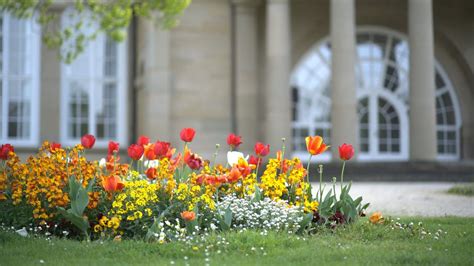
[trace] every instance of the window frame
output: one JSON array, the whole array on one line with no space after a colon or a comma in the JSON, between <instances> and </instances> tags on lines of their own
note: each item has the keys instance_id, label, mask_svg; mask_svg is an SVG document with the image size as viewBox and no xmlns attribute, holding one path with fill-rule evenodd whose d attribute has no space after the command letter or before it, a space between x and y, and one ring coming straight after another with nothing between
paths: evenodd
<instances>
[{"instance_id":1,"label":"window frame","mask_svg":"<svg viewBox=\"0 0 474 266\"><path fill-rule=\"evenodd\" d=\"M87 89L88 99L88 115L87 120L88 126L88 130L87 134L93 134L96 138L95 148L106 148L110 139L127 145L128 109L127 99L128 91L128 75L127 70L128 52L128 39L121 42L116 42L117 56L117 71L115 80L116 86L116 129L117 133L114 139L107 137L100 139L97 136L97 125L96 112L94 92L99 86L103 86L110 77L106 77L101 69L102 75L96 79L92 73L99 68L93 66L98 64L100 69L104 67L105 57L105 52L103 49L101 57L102 61L100 65L89 57L87 64L89 67L87 78L80 77L76 77L70 73L73 62L69 65L61 61L61 82L60 131L60 137L61 141L64 145L73 146L80 143L80 137L74 138L69 137L68 130L68 123L71 118L69 106L70 96L69 81L74 80L86 80L88 85ZM97 36L95 40L89 42L82 53L87 53L92 45L103 45L105 48L106 40L106 35L103 33ZM62 17L62 25L67 22L64 15L68 12L67 8Z\"/></svg>"},{"instance_id":2,"label":"window frame","mask_svg":"<svg viewBox=\"0 0 474 266\"><path fill-rule=\"evenodd\" d=\"M12 15L5 12L2 13L2 43L3 47L2 56L2 67L0 79L2 83L2 96L0 100L2 103L1 125L0 143L8 143L14 146L27 148L39 146L39 142L40 100L40 75L41 71L40 58L41 40L40 27L33 18L27 19L30 26L26 29L27 49L29 53L25 60L25 64L29 65L31 72L20 77L21 81L25 76L30 78L31 84L30 109L30 127L29 138L12 138L8 136L10 94L9 83L11 76L9 67L10 43L9 45L10 32L9 25ZM36 30L39 34L34 34Z\"/></svg>"},{"instance_id":3,"label":"window frame","mask_svg":"<svg viewBox=\"0 0 474 266\"><path fill-rule=\"evenodd\" d=\"M389 51L393 49L392 44L395 38L402 42L408 42L408 37L401 33L384 27L376 26L358 26L356 30L356 38L361 34L366 34L371 38L376 35L386 36L385 53L382 60L384 64L384 67L391 66L397 69L403 76L407 83L399 87L392 92L393 96L401 99L405 104L405 109L409 110L408 99L408 92L410 88L408 83L409 65L404 66L402 61L394 65L388 57ZM439 74L444 83L443 90L447 91L452 103L454 111L455 125L436 124L436 134L442 132L455 131L455 140L456 153L441 153L437 151L437 160L441 161L448 160L454 161L461 159L461 136L462 120L459 101L454 87L449 77L441 64L435 59L435 67L434 72ZM320 83L322 78L315 74L318 71L310 67L308 71L313 73L313 76L307 75L303 82L300 73L306 67L306 62L311 56L316 55L320 57L321 61L318 67L330 67L330 61L331 55L327 48L330 41L330 37L326 37L313 45L299 60L293 69L291 75L290 84L290 88L297 88L299 92L306 87L299 83L307 83L311 79L319 79ZM393 158L384 158L378 154L378 159L373 156L365 156L361 153L358 157L358 161L377 161L379 158L387 162ZM356 65L356 71L361 71L360 63L365 60L372 60L377 61L369 57L362 59L357 52ZM326 97L324 90L330 90L325 86L319 86L323 89L314 92L321 97ZM392 160L402 161L410 160L409 155L399 156L395 156ZM322 122L314 122L309 127L317 127L321 128ZM361 91L361 85L359 80L356 80L357 84L357 94L359 95ZM435 101L437 100L439 91L435 83ZM299 123L299 117L292 124L294 129ZM331 126L330 118L329 121L324 121L324 127ZM437 134L436 143L436 149L441 144ZM301 108L302 99L299 99L296 108ZM292 153L296 155L305 152L297 150ZM401 136L402 146L404 141L409 143L409 139L404 140ZM404 56L409 57L409 47ZM329 159L321 158L321 162ZM360 45L356 42L356 49ZM384 78L380 82L384 85ZM335 159L331 157L329 160Z\"/></svg>"}]
</instances>

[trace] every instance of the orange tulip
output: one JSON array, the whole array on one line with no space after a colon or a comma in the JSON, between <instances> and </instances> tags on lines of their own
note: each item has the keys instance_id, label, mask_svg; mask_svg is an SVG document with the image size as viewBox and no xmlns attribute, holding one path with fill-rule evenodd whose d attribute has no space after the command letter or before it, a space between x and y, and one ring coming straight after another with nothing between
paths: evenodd
<instances>
[{"instance_id":1,"label":"orange tulip","mask_svg":"<svg viewBox=\"0 0 474 266\"><path fill-rule=\"evenodd\" d=\"M250 165L244 158L240 157L237 164L236 165L238 169L242 175L244 177L248 176L252 171L252 170L256 168L256 166L254 165Z\"/></svg>"},{"instance_id":2,"label":"orange tulip","mask_svg":"<svg viewBox=\"0 0 474 266\"><path fill-rule=\"evenodd\" d=\"M149 143L144 146L144 153L145 157L149 160L154 160L156 159L156 155L154 149L155 151L155 144L153 143Z\"/></svg>"},{"instance_id":3,"label":"orange tulip","mask_svg":"<svg viewBox=\"0 0 474 266\"><path fill-rule=\"evenodd\" d=\"M234 166L231 170L228 175L228 181L233 183L238 181L242 176L242 175L238 168Z\"/></svg>"},{"instance_id":4,"label":"orange tulip","mask_svg":"<svg viewBox=\"0 0 474 266\"><path fill-rule=\"evenodd\" d=\"M184 211L181 213L181 217L186 221L194 221L196 217L195 213L192 211Z\"/></svg>"},{"instance_id":5,"label":"orange tulip","mask_svg":"<svg viewBox=\"0 0 474 266\"><path fill-rule=\"evenodd\" d=\"M146 175L150 180L152 180L156 179L157 175L157 169L152 167L148 169L147 168Z\"/></svg>"},{"instance_id":6,"label":"orange tulip","mask_svg":"<svg viewBox=\"0 0 474 266\"><path fill-rule=\"evenodd\" d=\"M309 136L305 138L306 142L307 150L311 155L318 155L326 151L330 146L328 146L323 142L323 138L319 136Z\"/></svg>"},{"instance_id":7,"label":"orange tulip","mask_svg":"<svg viewBox=\"0 0 474 266\"><path fill-rule=\"evenodd\" d=\"M118 176L114 175L107 177L103 177L102 184L103 187L105 191L110 192L114 192L122 190L125 186L125 185Z\"/></svg>"},{"instance_id":8,"label":"orange tulip","mask_svg":"<svg viewBox=\"0 0 474 266\"><path fill-rule=\"evenodd\" d=\"M378 212L375 212L371 215L369 219L371 223L375 224L377 223L381 223L383 220L384 219L381 212L377 211Z\"/></svg>"}]
</instances>

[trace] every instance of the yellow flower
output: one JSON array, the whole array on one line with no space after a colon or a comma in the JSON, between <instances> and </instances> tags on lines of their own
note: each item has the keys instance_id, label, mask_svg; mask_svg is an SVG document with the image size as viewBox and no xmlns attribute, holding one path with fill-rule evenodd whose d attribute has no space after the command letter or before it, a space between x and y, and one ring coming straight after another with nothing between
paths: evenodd
<instances>
[{"instance_id":1,"label":"yellow flower","mask_svg":"<svg viewBox=\"0 0 474 266\"><path fill-rule=\"evenodd\" d=\"M98 232L102 231L102 227L98 224L94 226L94 232L98 233Z\"/></svg>"},{"instance_id":2,"label":"yellow flower","mask_svg":"<svg viewBox=\"0 0 474 266\"><path fill-rule=\"evenodd\" d=\"M104 227L107 225L108 219L106 216L102 216L100 220L99 219L99 224Z\"/></svg>"}]
</instances>

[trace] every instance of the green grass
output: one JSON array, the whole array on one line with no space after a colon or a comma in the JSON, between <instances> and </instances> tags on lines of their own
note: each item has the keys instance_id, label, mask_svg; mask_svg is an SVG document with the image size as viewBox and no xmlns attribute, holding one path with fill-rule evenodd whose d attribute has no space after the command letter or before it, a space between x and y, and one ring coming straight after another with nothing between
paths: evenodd
<instances>
[{"instance_id":1,"label":"green grass","mask_svg":"<svg viewBox=\"0 0 474 266\"><path fill-rule=\"evenodd\" d=\"M469 183L471 184L456 185L449 189L447 193L454 194L468 196L474 196L474 183Z\"/></svg>"},{"instance_id":2,"label":"green grass","mask_svg":"<svg viewBox=\"0 0 474 266\"><path fill-rule=\"evenodd\" d=\"M226 233L222 237L210 236L206 242L195 246L198 250L193 250L193 245L175 242L166 244L150 243L130 240L118 242L107 241L103 242L95 241L89 243L62 239L24 238L10 232L0 231L0 265L38 265L42 259L45 265L127 265L134 264L157 265L170 265L172 261L177 265L207 265L277 265L377 265L398 264L421 265L474 265L474 218L425 218L409 217L402 218L402 222L422 222L427 231L434 233L439 229L448 232L436 240L432 234L423 239L411 235L405 230L398 229L392 230L389 226L368 224L365 218L356 224L332 231L326 231L304 238L296 236L272 232L265 236L256 231ZM204 251L207 245L209 254Z\"/></svg>"}]
</instances>

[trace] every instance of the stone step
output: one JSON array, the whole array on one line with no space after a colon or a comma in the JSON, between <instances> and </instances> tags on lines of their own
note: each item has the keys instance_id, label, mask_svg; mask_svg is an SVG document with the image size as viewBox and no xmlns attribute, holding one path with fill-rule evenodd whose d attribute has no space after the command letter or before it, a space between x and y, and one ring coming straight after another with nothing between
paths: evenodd
<instances>
[{"instance_id":1,"label":"stone step","mask_svg":"<svg viewBox=\"0 0 474 266\"><path fill-rule=\"evenodd\" d=\"M463 161L459 162L394 162L372 163L350 162L346 163L346 165L344 177L345 181L402 181L406 182L433 181L460 182L474 182L474 161ZM334 175L339 179L342 163L325 163L323 170L324 181L330 181ZM315 181L320 180L317 169L319 164L312 164L310 167L311 180Z\"/></svg>"}]
</instances>

